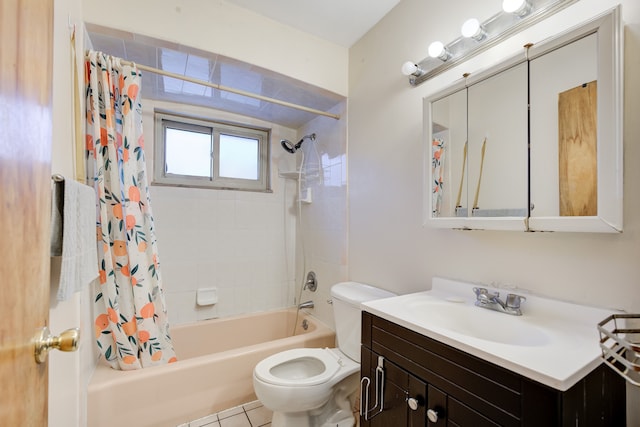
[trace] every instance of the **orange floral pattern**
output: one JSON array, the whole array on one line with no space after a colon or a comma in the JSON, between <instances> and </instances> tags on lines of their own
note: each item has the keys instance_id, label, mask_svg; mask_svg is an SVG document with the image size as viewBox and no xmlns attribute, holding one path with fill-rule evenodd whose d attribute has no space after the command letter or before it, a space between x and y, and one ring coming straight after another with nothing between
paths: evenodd
<instances>
[{"instance_id":1,"label":"orange floral pattern","mask_svg":"<svg viewBox=\"0 0 640 427\"><path fill-rule=\"evenodd\" d=\"M432 142L432 180L433 178L432 187L432 213L434 217L439 215L442 207L444 183L443 176L444 178L444 167L445 141L439 138L434 138Z\"/></svg>"},{"instance_id":2,"label":"orange floral pattern","mask_svg":"<svg viewBox=\"0 0 640 427\"><path fill-rule=\"evenodd\" d=\"M119 59L90 51L85 70L87 121L86 149L88 180L93 183L97 193L97 238L100 278L95 297L95 334L98 347L105 361L115 369L129 370L175 362L176 358L170 336L147 181L142 130L142 109L139 97L142 74L134 67L121 65Z\"/></svg>"}]
</instances>

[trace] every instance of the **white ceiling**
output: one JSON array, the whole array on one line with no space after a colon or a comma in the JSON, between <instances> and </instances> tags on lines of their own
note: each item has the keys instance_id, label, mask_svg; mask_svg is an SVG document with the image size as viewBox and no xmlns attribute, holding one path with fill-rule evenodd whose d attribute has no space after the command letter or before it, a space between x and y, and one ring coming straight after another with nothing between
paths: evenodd
<instances>
[{"instance_id":1,"label":"white ceiling","mask_svg":"<svg viewBox=\"0 0 640 427\"><path fill-rule=\"evenodd\" d=\"M224 0L227 2L253 11L281 23L298 29L345 47L350 47L386 15L401 0L258 0Z\"/></svg>"}]
</instances>

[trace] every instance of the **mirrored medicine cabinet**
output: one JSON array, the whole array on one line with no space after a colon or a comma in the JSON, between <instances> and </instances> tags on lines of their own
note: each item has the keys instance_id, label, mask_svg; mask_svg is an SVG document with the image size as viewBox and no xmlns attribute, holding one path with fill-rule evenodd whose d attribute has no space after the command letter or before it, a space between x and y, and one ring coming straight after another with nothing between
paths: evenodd
<instances>
[{"instance_id":1,"label":"mirrored medicine cabinet","mask_svg":"<svg viewBox=\"0 0 640 427\"><path fill-rule=\"evenodd\" d=\"M526 55L519 55L481 72L469 75L464 80L424 99L425 148L425 209L426 225L441 228L544 231L622 232L622 34L620 30L620 6L574 29L526 49Z\"/></svg>"}]
</instances>

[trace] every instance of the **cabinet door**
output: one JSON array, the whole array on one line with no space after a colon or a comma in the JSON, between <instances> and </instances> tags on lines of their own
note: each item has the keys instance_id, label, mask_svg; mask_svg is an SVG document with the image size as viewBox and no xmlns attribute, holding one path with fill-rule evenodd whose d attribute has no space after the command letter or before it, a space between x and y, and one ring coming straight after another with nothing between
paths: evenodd
<instances>
[{"instance_id":1,"label":"cabinet door","mask_svg":"<svg viewBox=\"0 0 640 427\"><path fill-rule=\"evenodd\" d=\"M384 381L377 383L376 374L376 369L378 365L378 355L362 346L361 360L362 364L362 376L370 379L369 384L365 383L361 392L361 405L367 413L365 417L361 415L361 426L368 427L408 426L408 408L406 400L408 385L408 376L406 372L387 360L383 360ZM380 393L382 393L382 412L380 412Z\"/></svg>"},{"instance_id":2,"label":"cabinet door","mask_svg":"<svg viewBox=\"0 0 640 427\"><path fill-rule=\"evenodd\" d=\"M366 427L385 427L394 426L424 427L426 423L426 412L425 407L427 391L427 387L425 383L391 362L384 360L384 367L385 377L383 393L383 409L381 413L377 407L368 413L367 420L361 416L361 426ZM373 408L376 402L376 371L378 355L363 347L362 352L362 358L363 374L368 376L371 380L369 391L369 408Z\"/></svg>"},{"instance_id":3,"label":"cabinet door","mask_svg":"<svg viewBox=\"0 0 640 427\"><path fill-rule=\"evenodd\" d=\"M622 112L622 64L620 11L618 7L609 13L565 35L530 49L530 156L531 178L530 186L532 210L529 226L532 231L569 231L622 232L623 175Z\"/></svg>"},{"instance_id":4,"label":"cabinet door","mask_svg":"<svg viewBox=\"0 0 640 427\"><path fill-rule=\"evenodd\" d=\"M419 378L409 374L409 386L407 400L407 406L409 409L409 427L422 427L426 425L427 384Z\"/></svg>"},{"instance_id":5,"label":"cabinet door","mask_svg":"<svg viewBox=\"0 0 640 427\"><path fill-rule=\"evenodd\" d=\"M527 64L521 56L510 59L486 71L470 77L464 82L467 89L461 88L459 83L447 90L425 99L424 105L427 152L425 168L430 171L425 206L430 206L425 216L429 224L436 227L469 229L526 230L526 219L528 215L528 133Z\"/></svg>"},{"instance_id":6,"label":"cabinet door","mask_svg":"<svg viewBox=\"0 0 640 427\"><path fill-rule=\"evenodd\" d=\"M470 208L469 216L478 218L493 217L523 218L517 222L524 230L524 220L528 215L528 169L527 165L528 149L528 139L527 124L528 118L527 81L528 77L527 64L522 62L469 86L468 91L468 161Z\"/></svg>"},{"instance_id":7,"label":"cabinet door","mask_svg":"<svg viewBox=\"0 0 640 427\"><path fill-rule=\"evenodd\" d=\"M449 219L462 216L466 217L469 210L467 190L468 185L467 156L467 89L456 86L454 92L441 97L437 94L432 103L425 103L425 109L431 113L431 119L428 123L431 128L430 133L431 137L428 142L430 156L425 168L431 171L428 200L431 207L430 211L427 215L427 219L437 219L434 225L443 223L446 228Z\"/></svg>"},{"instance_id":8,"label":"cabinet door","mask_svg":"<svg viewBox=\"0 0 640 427\"><path fill-rule=\"evenodd\" d=\"M428 389L427 414L427 426L432 427L447 427L447 395L443 392L429 384Z\"/></svg>"}]
</instances>

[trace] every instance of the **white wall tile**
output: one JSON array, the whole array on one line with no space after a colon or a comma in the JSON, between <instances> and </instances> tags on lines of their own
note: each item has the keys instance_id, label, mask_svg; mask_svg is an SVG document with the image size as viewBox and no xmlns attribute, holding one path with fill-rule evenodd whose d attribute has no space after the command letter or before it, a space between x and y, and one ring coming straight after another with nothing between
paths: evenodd
<instances>
[{"instance_id":1,"label":"white wall tile","mask_svg":"<svg viewBox=\"0 0 640 427\"><path fill-rule=\"evenodd\" d=\"M272 128L272 138L274 143L272 172L274 193L264 193L151 186L152 204L156 225L164 287L173 324L194 321L212 317L233 315L250 311L281 307L292 303L286 296L289 291L286 268L286 257L288 252L293 272L295 247L285 248L285 242L295 242L295 217L288 208L294 204L295 192L278 178L278 166L292 168L296 160L278 147L280 138L295 139L295 131L271 124L258 123L259 126ZM198 287L218 287L219 303L212 307L197 307L195 301L195 292ZM206 111L208 115L215 114L208 110L192 107L171 105L173 111L183 110L194 113ZM147 124L147 151L153 151L153 122ZM155 104L148 101L144 109L153 109ZM146 112L145 121L153 120L152 114ZM252 120L238 117L235 121Z\"/></svg>"},{"instance_id":2,"label":"white wall tile","mask_svg":"<svg viewBox=\"0 0 640 427\"><path fill-rule=\"evenodd\" d=\"M160 269L165 293L169 292L172 293L190 291L194 291L198 286L197 263L192 261L182 262L165 262L161 259Z\"/></svg>"},{"instance_id":3,"label":"white wall tile","mask_svg":"<svg viewBox=\"0 0 640 427\"><path fill-rule=\"evenodd\" d=\"M170 324L174 325L193 322L197 320L195 309L195 292L165 292L165 298Z\"/></svg>"}]
</instances>

